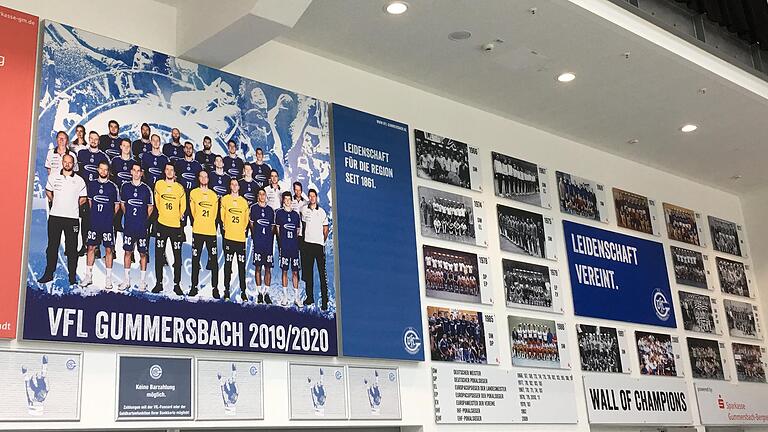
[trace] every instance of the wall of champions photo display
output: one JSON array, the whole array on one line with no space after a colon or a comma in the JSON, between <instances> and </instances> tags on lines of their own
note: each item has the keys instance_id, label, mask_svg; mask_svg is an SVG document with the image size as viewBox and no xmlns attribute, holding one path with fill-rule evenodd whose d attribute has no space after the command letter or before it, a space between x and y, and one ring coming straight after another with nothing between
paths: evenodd
<instances>
[{"instance_id":1,"label":"wall of champions photo display","mask_svg":"<svg viewBox=\"0 0 768 432\"><path fill-rule=\"evenodd\" d=\"M337 355L329 103L52 22L44 27L43 62L32 209L24 337L29 339ZM419 185L417 216L422 236L471 248L487 246L486 203L474 195L482 191L481 151L475 146L416 129L414 162L419 179L465 190L467 195ZM524 209L528 205L551 209L549 171L540 165L492 151L491 158L500 250L532 259L557 260L552 217ZM496 315L460 306L426 308L431 361L500 365ZM493 304L492 265L487 255L426 245L422 245L423 280L428 297L460 303ZM571 369L566 322L511 314L506 317L512 364L516 367ZM499 269L507 308L563 313L559 268L504 258ZM576 324L581 370L593 372L628 373L632 370L625 331L614 327ZM604 185L557 170L555 178L560 213L609 224ZM682 376L678 335L635 331L639 371L643 375ZM613 188L617 227L660 236L655 202L642 195ZM685 331L722 335L716 300L705 294L677 291ZM729 380L725 347L722 341L686 338L694 378ZM675 282L695 288L713 288L707 253L670 245ZM706 248L701 214L664 202L664 218L669 240ZM763 340L757 305L727 298L723 303L730 337ZM713 216L707 216L713 250L734 257L747 257L742 226ZM753 298L747 264L716 255L715 262L722 294ZM765 350L762 346L732 343L738 381L765 382ZM167 337L160 315L179 316L186 328ZM67 327L69 310L84 311L83 334ZM282 328L275 337L262 337L253 315L262 323ZM659 306L672 308L672 298L664 299ZM509 200L524 208L508 207Z\"/></svg>"}]
</instances>

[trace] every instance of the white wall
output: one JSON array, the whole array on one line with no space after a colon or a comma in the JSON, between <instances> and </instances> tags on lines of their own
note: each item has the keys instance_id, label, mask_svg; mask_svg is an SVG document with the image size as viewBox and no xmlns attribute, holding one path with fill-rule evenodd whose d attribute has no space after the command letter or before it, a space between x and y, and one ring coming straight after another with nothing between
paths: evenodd
<instances>
[{"instance_id":1,"label":"white wall","mask_svg":"<svg viewBox=\"0 0 768 432\"><path fill-rule=\"evenodd\" d=\"M225 68L230 72L387 117L480 147L484 172L483 193L464 193L482 199L490 209L497 201L493 194L489 152L494 150L602 182L609 188L614 186L727 219L744 223L738 197L591 148L449 100L321 57L277 42L271 42ZM372 426L372 422L288 422L287 360L285 356L106 347L14 341L0 343L0 347L84 350L83 411L80 423L47 423L44 428L114 428L115 352L153 354L191 354L209 358L232 359L264 358L265 380L265 420L257 422L155 422L121 423L119 427L136 428L226 427ZM2 0L2 4L44 17L54 19L92 31L170 53L175 51L175 15L172 8L145 0L121 7L120 17L96 11L92 3L83 0L63 2L52 0L31 2ZM424 425L425 431L454 431L471 429L465 426L436 426L433 420L430 372L428 362L400 364L403 401L403 420L392 425ZM493 268L495 307L479 307L501 318L512 312L534 317L552 317L556 315L507 309L504 305L500 266L501 256L497 236L492 234L487 249L456 245L429 239L428 244L489 254ZM471 427L472 430L495 431L515 429L537 431L588 431L577 351L571 351L571 362L574 368L580 424L553 427L548 425ZM561 214L557 209L543 212L555 219L559 261L552 265L566 271L565 247L562 241ZM576 338L568 277L563 277L565 315L558 318L567 320L571 342ZM502 368L511 368L507 330L500 327ZM422 293L422 305L453 306L457 303L425 298ZM12 428L39 429L39 424L0 424L0 430ZM451 191L447 186L414 179L414 194L418 184ZM597 227L617 230L613 211L610 205L611 224L607 226L597 223ZM658 328L611 323L619 327L663 331ZM638 376L635 351L630 349L633 376ZM685 350L683 357L685 376L692 375ZM488 232L497 233L495 217L489 217ZM99 10L116 11L118 2L106 7L100 2ZM363 364L367 362L353 359L341 359L342 363ZM662 238L646 237L669 244L662 228ZM686 336L680 321L676 336ZM311 361L320 359L302 357L291 360ZM696 398L688 378L690 398ZM578 322L602 323L598 320L583 319ZM714 297L721 298L720 292L711 292ZM417 231L419 245L424 243Z\"/></svg>"}]
</instances>

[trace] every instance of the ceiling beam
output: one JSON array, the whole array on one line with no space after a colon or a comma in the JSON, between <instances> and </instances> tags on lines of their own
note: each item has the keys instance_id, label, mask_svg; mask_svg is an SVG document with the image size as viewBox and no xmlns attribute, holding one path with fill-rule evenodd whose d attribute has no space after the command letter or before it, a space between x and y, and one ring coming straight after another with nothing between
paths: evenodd
<instances>
[{"instance_id":1,"label":"ceiling beam","mask_svg":"<svg viewBox=\"0 0 768 432\"><path fill-rule=\"evenodd\" d=\"M229 0L217 2L216 14L211 13L209 0L186 0L177 4L177 52L181 58L218 68L228 64L257 48L267 42L289 31L296 23L313 0Z\"/></svg>"}]
</instances>

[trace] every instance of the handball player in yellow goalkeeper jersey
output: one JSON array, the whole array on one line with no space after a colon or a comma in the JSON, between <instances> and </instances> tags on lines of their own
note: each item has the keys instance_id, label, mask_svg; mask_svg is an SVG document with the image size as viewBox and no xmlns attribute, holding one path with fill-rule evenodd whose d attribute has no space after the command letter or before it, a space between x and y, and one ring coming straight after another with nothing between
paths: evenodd
<instances>
[{"instance_id":1,"label":"handball player in yellow goalkeeper jersey","mask_svg":"<svg viewBox=\"0 0 768 432\"><path fill-rule=\"evenodd\" d=\"M230 194L221 197L221 215L224 231L224 250L225 256L224 279L224 298L228 300L232 268L232 262L237 259L240 287L240 294L242 302L249 301L246 289L245 261L246 229L250 220L249 205L246 199L239 195L239 183L237 179L231 179L229 184Z\"/></svg>"},{"instance_id":2,"label":"handball player in yellow goalkeeper jersey","mask_svg":"<svg viewBox=\"0 0 768 432\"><path fill-rule=\"evenodd\" d=\"M211 275L212 297L216 299L220 298L218 287L218 267L216 219L218 215L219 203L218 195L209 186L209 176L205 170L199 172L197 178L200 186L190 191L190 211L193 221L192 231L193 235L191 288L187 296L197 296L198 289L201 256L204 247L207 252Z\"/></svg>"},{"instance_id":3,"label":"handball player in yellow goalkeeper jersey","mask_svg":"<svg viewBox=\"0 0 768 432\"><path fill-rule=\"evenodd\" d=\"M171 243L174 257L173 269L174 277L174 294L183 295L180 285L181 275L181 252L183 239L182 220L186 211L186 195L182 185L175 181L175 169L173 164L169 162L164 167L164 179L157 181L154 190L155 203L158 213L158 219L155 232L156 237L155 254L155 273L157 281L152 293L161 293L163 289L163 272L165 261L165 247L167 241Z\"/></svg>"}]
</instances>

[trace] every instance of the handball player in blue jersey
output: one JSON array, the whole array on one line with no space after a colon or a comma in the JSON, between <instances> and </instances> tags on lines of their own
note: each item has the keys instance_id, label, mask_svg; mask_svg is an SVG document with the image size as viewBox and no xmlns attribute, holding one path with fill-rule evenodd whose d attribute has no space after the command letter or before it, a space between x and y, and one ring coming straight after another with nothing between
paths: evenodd
<instances>
[{"instance_id":1,"label":"handball player in blue jersey","mask_svg":"<svg viewBox=\"0 0 768 432\"><path fill-rule=\"evenodd\" d=\"M256 157L256 161L250 164L253 172L253 178L261 188L266 187L269 183L271 168L268 164L264 163L264 156L263 151L260 147L255 150Z\"/></svg>"},{"instance_id":2,"label":"handball player in blue jersey","mask_svg":"<svg viewBox=\"0 0 768 432\"><path fill-rule=\"evenodd\" d=\"M118 136L119 130L119 126L118 122L114 120L110 120L108 123L108 134L100 136L99 141L99 149L103 151L107 155L110 160L120 154L120 143L122 139Z\"/></svg>"},{"instance_id":3,"label":"handball player in blue jersey","mask_svg":"<svg viewBox=\"0 0 768 432\"><path fill-rule=\"evenodd\" d=\"M141 167L144 173L144 179L148 186L153 189L156 182L164 177L164 167L169 161L168 157L161 152L161 143L159 135L155 134L152 134L150 140L151 146L151 150L142 154L141 161Z\"/></svg>"},{"instance_id":4,"label":"handball player in blue jersey","mask_svg":"<svg viewBox=\"0 0 768 432\"><path fill-rule=\"evenodd\" d=\"M258 290L257 303L263 303L270 304L272 303L268 290L271 284L271 272L273 265L274 241L274 210L266 204L266 191L259 189L257 193L257 201L250 206L250 220L251 236L253 244L253 258L255 269L255 280ZM262 280L262 267L263 269L263 283Z\"/></svg>"},{"instance_id":5,"label":"handball player in blue jersey","mask_svg":"<svg viewBox=\"0 0 768 432\"><path fill-rule=\"evenodd\" d=\"M140 257L140 280L139 289L144 292L147 286L146 279L146 274L148 259L148 238L149 218L154 209L154 203L153 192L146 183L142 182L142 170L138 162L133 161L130 171L132 180L122 185L120 190L121 208L124 215L124 225L123 248L125 252L124 259L124 266L125 272L124 281L118 288L122 290L128 289L132 286L130 277L131 265L131 257L134 250L138 250Z\"/></svg>"},{"instance_id":6,"label":"handball player in blue jersey","mask_svg":"<svg viewBox=\"0 0 768 432\"><path fill-rule=\"evenodd\" d=\"M140 162L142 153L151 152L151 144L150 139L151 133L151 129L148 123L142 123L140 130L141 135L140 139L138 139L132 142L132 154L135 160Z\"/></svg>"},{"instance_id":7,"label":"handball player in blue jersey","mask_svg":"<svg viewBox=\"0 0 768 432\"><path fill-rule=\"evenodd\" d=\"M187 206L187 210L185 216L185 220L190 217L190 208L189 201L191 189L192 190L198 187L198 173L203 170L202 165L194 159L194 147L192 142L186 141L184 144L184 154L183 158L176 159L173 161L176 173L177 173L177 180L182 186L186 192Z\"/></svg>"},{"instance_id":8,"label":"handball player in blue jersey","mask_svg":"<svg viewBox=\"0 0 768 432\"><path fill-rule=\"evenodd\" d=\"M171 131L171 142L165 144L162 148L162 153L168 157L172 163L175 159L183 158L184 154L183 150L183 146L180 140L181 136L179 128L173 128Z\"/></svg>"},{"instance_id":9,"label":"handball player in blue jersey","mask_svg":"<svg viewBox=\"0 0 768 432\"><path fill-rule=\"evenodd\" d=\"M233 140L229 140L227 144L228 148L228 152L227 156L223 158L224 169L231 179L240 179L242 175L244 164L243 160L237 155L237 143Z\"/></svg>"},{"instance_id":10,"label":"handball player in blue jersey","mask_svg":"<svg viewBox=\"0 0 768 432\"><path fill-rule=\"evenodd\" d=\"M288 273L289 267L292 272L292 278L294 293L294 303L297 307L301 307L299 295L299 272L300 268L299 251L299 235L301 228L301 219L298 213L291 208L292 202L291 193L287 191L282 194L282 208L275 211L275 225L277 230L280 255L280 267L282 271L282 278L283 298L281 304L286 307L289 304L287 291L288 279Z\"/></svg>"},{"instance_id":11,"label":"handball player in blue jersey","mask_svg":"<svg viewBox=\"0 0 768 432\"><path fill-rule=\"evenodd\" d=\"M111 159L110 165L111 175L111 180L117 185L119 189L126 183L131 181L131 168L135 161L132 156L131 149L131 142L127 139L123 139L120 144L120 155Z\"/></svg>"},{"instance_id":12,"label":"handball player in blue jersey","mask_svg":"<svg viewBox=\"0 0 768 432\"><path fill-rule=\"evenodd\" d=\"M214 190L219 198L220 198L229 193L229 186L231 178L225 171L223 159L220 155L216 155L214 159L214 170L209 173L209 187Z\"/></svg>"},{"instance_id":13,"label":"handball player in blue jersey","mask_svg":"<svg viewBox=\"0 0 768 432\"><path fill-rule=\"evenodd\" d=\"M120 143L120 154L118 157L112 158L110 165L111 179L116 185L119 192L124 184L131 181L131 175L130 171L132 166L135 161L132 156L131 143L128 139L122 139ZM114 224L116 232L122 232L122 208L116 213Z\"/></svg>"},{"instance_id":14,"label":"handball player in blue jersey","mask_svg":"<svg viewBox=\"0 0 768 432\"><path fill-rule=\"evenodd\" d=\"M80 161L79 166L79 174L85 182L86 186L98 178L98 167L101 162L109 162L107 155L99 149L99 142L100 138L97 132L91 131L88 136L88 147L79 151L77 155L77 160ZM80 257L86 254L86 247L87 234L90 218L90 206L87 202L80 207L80 213L81 225L80 229L82 240L82 247L79 252Z\"/></svg>"},{"instance_id":15,"label":"handball player in blue jersey","mask_svg":"<svg viewBox=\"0 0 768 432\"><path fill-rule=\"evenodd\" d=\"M212 142L210 136L205 136L203 139L203 149L196 152L195 156L195 160L199 162L202 166L205 171L210 172L214 170L214 161L216 154L212 152Z\"/></svg>"},{"instance_id":16,"label":"handball player in blue jersey","mask_svg":"<svg viewBox=\"0 0 768 432\"><path fill-rule=\"evenodd\" d=\"M114 239L113 223L115 215L119 208L119 193L117 187L109 178L109 164L105 161L99 164L98 169L99 177L87 185L88 197L90 208L90 222L86 242L88 248L87 252L86 271L85 277L81 282L81 287L92 285L92 273L96 249L102 244L105 249L104 259L106 270L106 277L104 288L108 290L112 288L112 274Z\"/></svg>"},{"instance_id":17,"label":"handball player in blue jersey","mask_svg":"<svg viewBox=\"0 0 768 432\"><path fill-rule=\"evenodd\" d=\"M161 141L160 136L156 134L152 134L150 140L151 150L142 154L141 165L144 175L144 181L150 188L153 192L156 183L164 178L164 170L167 163L169 163L169 158L161 152ZM156 207L150 217L150 224L149 231L151 236L154 236L154 225L157 218L157 208Z\"/></svg>"}]
</instances>

